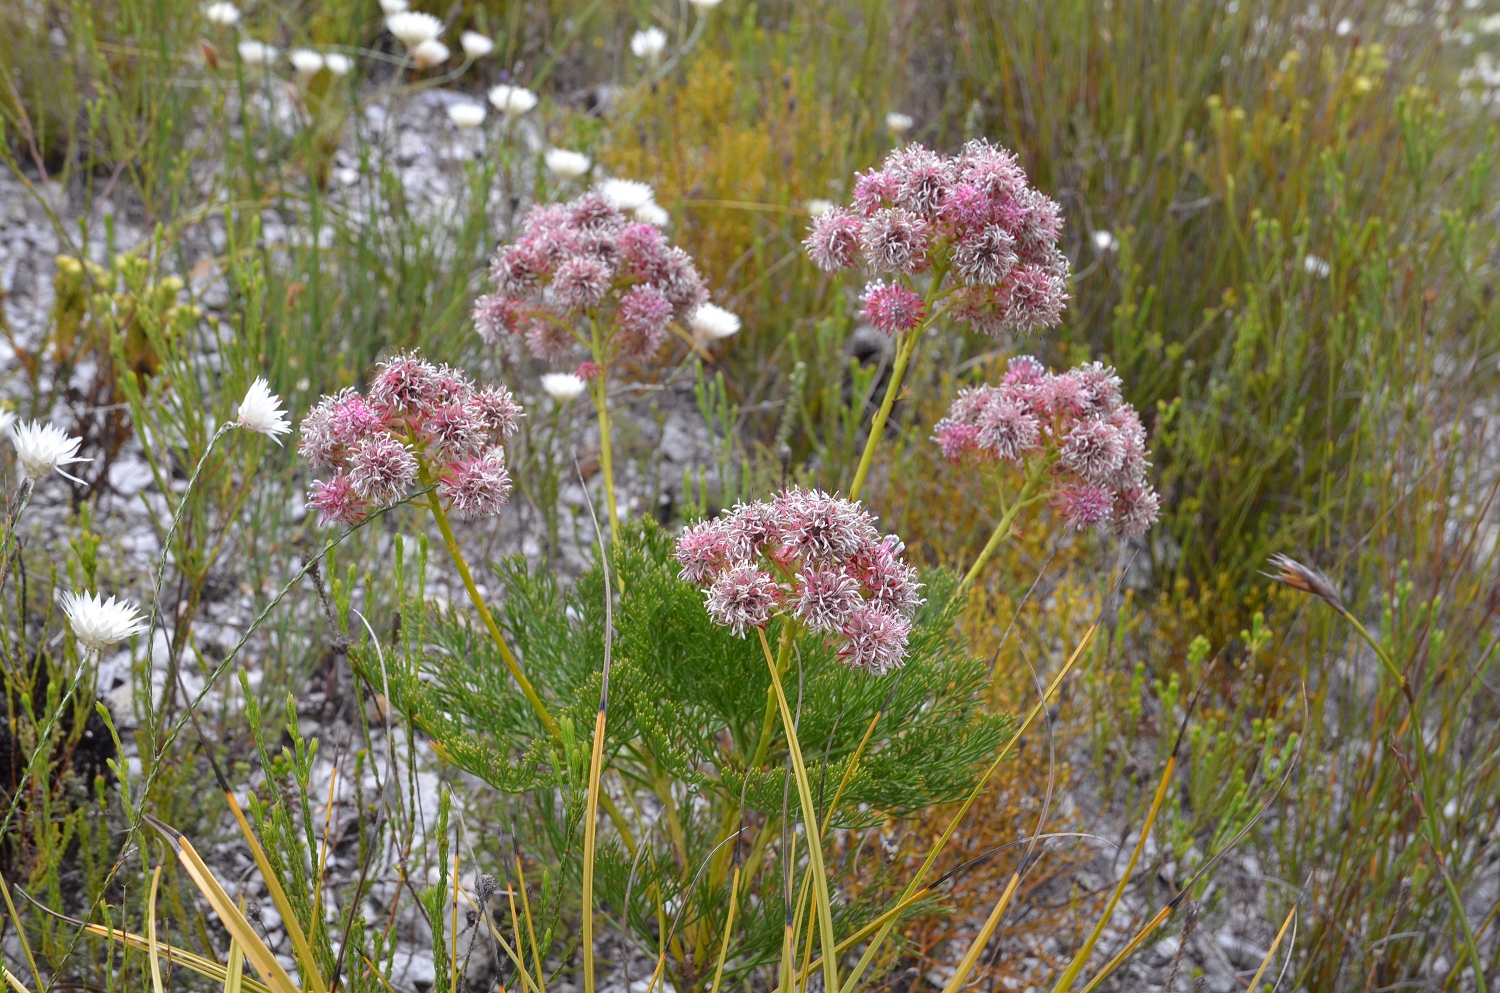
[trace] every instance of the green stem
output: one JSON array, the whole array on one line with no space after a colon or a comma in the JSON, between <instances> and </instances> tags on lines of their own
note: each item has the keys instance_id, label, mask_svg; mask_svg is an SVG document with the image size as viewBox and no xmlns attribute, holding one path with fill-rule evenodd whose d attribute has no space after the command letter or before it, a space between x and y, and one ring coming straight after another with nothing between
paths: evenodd
<instances>
[{"instance_id":1,"label":"green stem","mask_svg":"<svg viewBox=\"0 0 1500 993\"><path fill-rule=\"evenodd\" d=\"M763 628L757 628L768 666L786 736L802 810L808 850L808 871L812 877L820 928L826 991L840 990L837 965L836 939L833 929L830 903L819 835L819 822L813 801L808 778L793 719L782 685L779 671L770 651Z\"/></svg>"},{"instance_id":2,"label":"green stem","mask_svg":"<svg viewBox=\"0 0 1500 993\"><path fill-rule=\"evenodd\" d=\"M474 606L489 633L512 677L516 681L551 737L560 740L560 732L546 706L521 668L519 663L509 647L491 612L478 591L465 558L457 543L445 512L435 491L428 492L428 505L437 524L448 552L457 569Z\"/></svg>"},{"instance_id":3,"label":"green stem","mask_svg":"<svg viewBox=\"0 0 1500 993\"><path fill-rule=\"evenodd\" d=\"M851 501L857 500L867 476L895 400L899 393L906 369L925 328L925 324L908 332L900 338L894 363L886 391L880 407L871 423L869 435L848 496Z\"/></svg>"},{"instance_id":4,"label":"green stem","mask_svg":"<svg viewBox=\"0 0 1500 993\"><path fill-rule=\"evenodd\" d=\"M603 476L603 486L610 527L611 544L619 523L612 465L611 433L607 405L608 356L597 322L591 321L591 349L598 371L590 386L597 416L600 442L600 465Z\"/></svg>"},{"instance_id":5,"label":"green stem","mask_svg":"<svg viewBox=\"0 0 1500 993\"><path fill-rule=\"evenodd\" d=\"M977 578L990 558L1004 540L1009 537L1015 518L1021 510L1035 499L1034 494L1051 462L1048 458L1038 458L1027 476L1022 489L1013 504L1004 510L1002 517L986 545L965 575L959 587L960 591L966 590Z\"/></svg>"}]
</instances>

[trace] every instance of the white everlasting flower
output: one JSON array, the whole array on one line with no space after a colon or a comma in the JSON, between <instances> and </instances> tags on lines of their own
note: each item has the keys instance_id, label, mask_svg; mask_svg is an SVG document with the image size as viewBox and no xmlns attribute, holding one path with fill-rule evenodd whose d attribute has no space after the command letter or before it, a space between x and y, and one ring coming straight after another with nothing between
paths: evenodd
<instances>
[{"instance_id":1,"label":"white everlasting flower","mask_svg":"<svg viewBox=\"0 0 1500 993\"><path fill-rule=\"evenodd\" d=\"M734 313L710 303L703 303L689 316L689 323L694 330L702 336L709 339L723 339L736 334L741 328L741 319Z\"/></svg>"},{"instance_id":2,"label":"white everlasting flower","mask_svg":"<svg viewBox=\"0 0 1500 993\"><path fill-rule=\"evenodd\" d=\"M665 49L667 42L666 34L659 27L653 26L635 33L631 38L630 47L633 54L639 57L653 62L660 58Z\"/></svg>"},{"instance_id":3,"label":"white everlasting flower","mask_svg":"<svg viewBox=\"0 0 1500 993\"><path fill-rule=\"evenodd\" d=\"M325 61L322 55L315 51L307 49L294 49L289 52L288 58L294 70L301 76L308 77L314 75L324 67Z\"/></svg>"},{"instance_id":4,"label":"white everlasting flower","mask_svg":"<svg viewBox=\"0 0 1500 993\"><path fill-rule=\"evenodd\" d=\"M808 213L812 217L818 217L827 213L833 209L835 205L832 201L820 198L816 198L807 200L805 207Z\"/></svg>"},{"instance_id":5,"label":"white everlasting flower","mask_svg":"<svg viewBox=\"0 0 1500 993\"><path fill-rule=\"evenodd\" d=\"M494 107L508 117L517 117L523 115L536 107L539 99L536 93L524 87L505 84L500 84L488 90L488 99Z\"/></svg>"},{"instance_id":6,"label":"white everlasting flower","mask_svg":"<svg viewBox=\"0 0 1500 993\"><path fill-rule=\"evenodd\" d=\"M389 16L407 11L409 8L408 0L379 0L379 5L383 13Z\"/></svg>"},{"instance_id":7,"label":"white everlasting flower","mask_svg":"<svg viewBox=\"0 0 1500 993\"><path fill-rule=\"evenodd\" d=\"M483 105L471 102L450 103L447 107L447 113L450 120L455 126L466 130L476 128L482 124L486 116L486 110Z\"/></svg>"},{"instance_id":8,"label":"white everlasting flower","mask_svg":"<svg viewBox=\"0 0 1500 993\"><path fill-rule=\"evenodd\" d=\"M1459 812L1459 804L1456 798L1452 798L1444 805L1443 814L1446 819L1452 819L1456 818Z\"/></svg>"},{"instance_id":9,"label":"white everlasting flower","mask_svg":"<svg viewBox=\"0 0 1500 993\"><path fill-rule=\"evenodd\" d=\"M718 6L723 0L689 0L692 6L698 10L702 14L706 15L707 12Z\"/></svg>"},{"instance_id":10,"label":"white everlasting flower","mask_svg":"<svg viewBox=\"0 0 1500 993\"><path fill-rule=\"evenodd\" d=\"M540 380L543 390L558 403L565 403L574 399L583 394L586 388L586 382L580 377L571 373L549 373L541 375Z\"/></svg>"},{"instance_id":11,"label":"white everlasting flower","mask_svg":"<svg viewBox=\"0 0 1500 993\"><path fill-rule=\"evenodd\" d=\"M1349 35L1352 31L1354 26L1352 20L1346 17L1342 19L1337 23L1336 30L1336 34L1341 37Z\"/></svg>"},{"instance_id":12,"label":"white everlasting flower","mask_svg":"<svg viewBox=\"0 0 1500 993\"><path fill-rule=\"evenodd\" d=\"M264 377L257 377L250 386L244 399L238 407L237 426L266 435L279 444L279 436L290 432L290 426L279 397L270 392L267 381Z\"/></svg>"},{"instance_id":13,"label":"white everlasting flower","mask_svg":"<svg viewBox=\"0 0 1500 993\"><path fill-rule=\"evenodd\" d=\"M548 170L560 178L567 179L578 178L589 170L591 162L588 156L578 152L557 148L549 148L544 155L544 162Z\"/></svg>"},{"instance_id":14,"label":"white everlasting flower","mask_svg":"<svg viewBox=\"0 0 1500 993\"><path fill-rule=\"evenodd\" d=\"M636 220L659 228L667 226L670 222L670 215L666 210L653 201L649 201L634 209L633 214Z\"/></svg>"},{"instance_id":15,"label":"white everlasting flower","mask_svg":"<svg viewBox=\"0 0 1500 993\"><path fill-rule=\"evenodd\" d=\"M902 135L911 129L914 124L913 118L908 114L892 111L887 114L885 120L886 126L894 135Z\"/></svg>"},{"instance_id":16,"label":"white everlasting flower","mask_svg":"<svg viewBox=\"0 0 1500 993\"><path fill-rule=\"evenodd\" d=\"M77 452L82 439L77 437L70 438L55 425L34 421L14 424L10 431L10 438L25 477L35 483L54 471L76 482L84 482L59 468L64 465L93 461L88 458L78 457Z\"/></svg>"},{"instance_id":17,"label":"white everlasting flower","mask_svg":"<svg viewBox=\"0 0 1500 993\"><path fill-rule=\"evenodd\" d=\"M1097 250L1104 253L1117 251L1119 243L1118 240L1112 232L1107 230L1098 230L1093 233L1092 239Z\"/></svg>"},{"instance_id":18,"label":"white everlasting flower","mask_svg":"<svg viewBox=\"0 0 1500 993\"><path fill-rule=\"evenodd\" d=\"M624 211L634 211L654 200L654 194L650 185L637 181L611 178L603 181L597 185L597 192L618 209Z\"/></svg>"},{"instance_id":19,"label":"white everlasting flower","mask_svg":"<svg viewBox=\"0 0 1500 993\"><path fill-rule=\"evenodd\" d=\"M1329 262L1313 254L1307 254L1303 261L1304 270L1310 275L1320 279L1329 277L1331 271L1331 266Z\"/></svg>"},{"instance_id":20,"label":"white everlasting flower","mask_svg":"<svg viewBox=\"0 0 1500 993\"><path fill-rule=\"evenodd\" d=\"M7 434L16 421L16 417L15 413L9 410L0 410L0 434Z\"/></svg>"},{"instance_id":21,"label":"white everlasting flower","mask_svg":"<svg viewBox=\"0 0 1500 993\"><path fill-rule=\"evenodd\" d=\"M1480 34L1489 35L1500 34L1500 14L1486 16L1477 23L1477 29Z\"/></svg>"},{"instance_id":22,"label":"white everlasting flower","mask_svg":"<svg viewBox=\"0 0 1500 993\"><path fill-rule=\"evenodd\" d=\"M449 58L451 53L448 47L440 41L433 39L426 39L411 49L410 54L417 67L421 69L429 69L446 62Z\"/></svg>"},{"instance_id":23,"label":"white everlasting flower","mask_svg":"<svg viewBox=\"0 0 1500 993\"><path fill-rule=\"evenodd\" d=\"M466 56L471 59L478 59L489 55L494 49L494 43L492 39L482 34L472 31L464 31L459 41Z\"/></svg>"},{"instance_id":24,"label":"white everlasting flower","mask_svg":"<svg viewBox=\"0 0 1500 993\"><path fill-rule=\"evenodd\" d=\"M89 650L100 652L135 634L143 632L146 626L132 603L111 597L103 601L98 594L80 594L69 591L61 595L61 605L79 644Z\"/></svg>"},{"instance_id":25,"label":"white everlasting flower","mask_svg":"<svg viewBox=\"0 0 1500 993\"><path fill-rule=\"evenodd\" d=\"M386 21L386 28L410 51L426 41L435 40L443 31L442 21L427 13L403 10L389 16Z\"/></svg>"},{"instance_id":26,"label":"white everlasting flower","mask_svg":"<svg viewBox=\"0 0 1500 993\"><path fill-rule=\"evenodd\" d=\"M210 3L203 8L203 14L208 21L218 27L232 27L240 21L241 13L235 4L221 1Z\"/></svg>"},{"instance_id":27,"label":"white everlasting flower","mask_svg":"<svg viewBox=\"0 0 1500 993\"><path fill-rule=\"evenodd\" d=\"M347 75L353 69L353 61L350 57L340 53L329 53L323 56L325 65L333 76L340 77Z\"/></svg>"},{"instance_id":28,"label":"white everlasting flower","mask_svg":"<svg viewBox=\"0 0 1500 993\"><path fill-rule=\"evenodd\" d=\"M259 41L246 39L239 42L237 48L238 53L244 64L254 67L262 66L274 62L279 52L275 47Z\"/></svg>"}]
</instances>

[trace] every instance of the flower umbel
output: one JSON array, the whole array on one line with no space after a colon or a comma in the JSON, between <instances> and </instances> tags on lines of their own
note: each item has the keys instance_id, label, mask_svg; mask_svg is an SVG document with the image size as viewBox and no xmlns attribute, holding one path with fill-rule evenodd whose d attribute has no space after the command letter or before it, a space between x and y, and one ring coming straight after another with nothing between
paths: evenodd
<instances>
[{"instance_id":1,"label":"flower umbel","mask_svg":"<svg viewBox=\"0 0 1500 993\"><path fill-rule=\"evenodd\" d=\"M818 491L792 488L768 502L740 503L728 515L689 526L678 539L677 553L682 579L705 589L705 607L711 619L742 637L752 628L763 628L778 614L835 639L840 657L849 665L879 674L903 665L911 617L922 601L914 572L901 558L902 544L893 536L881 537L871 516L856 503Z\"/></svg>"}]
</instances>

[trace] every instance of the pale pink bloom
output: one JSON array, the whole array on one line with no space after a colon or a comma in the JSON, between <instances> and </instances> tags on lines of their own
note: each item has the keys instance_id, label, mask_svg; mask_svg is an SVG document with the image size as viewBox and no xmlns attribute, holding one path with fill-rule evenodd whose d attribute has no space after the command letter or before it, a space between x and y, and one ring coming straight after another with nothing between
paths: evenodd
<instances>
[{"instance_id":1,"label":"pale pink bloom","mask_svg":"<svg viewBox=\"0 0 1500 993\"><path fill-rule=\"evenodd\" d=\"M749 628L762 628L768 623L782 592L770 575L747 562L741 562L725 570L706 591L706 608L711 620L722 626L729 627L736 636L744 637Z\"/></svg>"},{"instance_id":2,"label":"pale pink bloom","mask_svg":"<svg viewBox=\"0 0 1500 993\"><path fill-rule=\"evenodd\" d=\"M724 530L727 554L734 559L748 559L768 551L773 551L780 545L782 520L771 503L757 501L737 504L728 518Z\"/></svg>"},{"instance_id":3,"label":"pale pink bloom","mask_svg":"<svg viewBox=\"0 0 1500 993\"><path fill-rule=\"evenodd\" d=\"M953 261L955 272L961 280L969 283L993 286L1001 284L1018 262L1014 237L998 225L991 224L965 233L953 247Z\"/></svg>"},{"instance_id":4,"label":"pale pink bloom","mask_svg":"<svg viewBox=\"0 0 1500 993\"><path fill-rule=\"evenodd\" d=\"M422 424L423 434L435 447L435 455L440 461L453 462L475 458L485 447L488 433L477 409L468 401L469 397L460 393L450 402L432 406Z\"/></svg>"},{"instance_id":5,"label":"pale pink bloom","mask_svg":"<svg viewBox=\"0 0 1500 993\"><path fill-rule=\"evenodd\" d=\"M934 437L939 443L943 457L952 462L959 462L978 451L978 426L972 423L954 422L944 419L934 428Z\"/></svg>"},{"instance_id":6,"label":"pale pink bloom","mask_svg":"<svg viewBox=\"0 0 1500 993\"><path fill-rule=\"evenodd\" d=\"M681 567L679 578L697 585L703 585L709 582L712 576L729 561L728 543L723 524L715 520L705 520L689 526L683 530L676 543L676 556Z\"/></svg>"},{"instance_id":7,"label":"pale pink bloom","mask_svg":"<svg viewBox=\"0 0 1500 993\"><path fill-rule=\"evenodd\" d=\"M662 290L649 284L631 287L620 299L616 313L616 320L622 352L630 356L647 356L657 351L666 335L667 326L673 315L673 305Z\"/></svg>"},{"instance_id":8,"label":"pale pink bloom","mask_svg":"<svg viewBox=\"0 0 1500 993\"><path fill-rule=\"evenodd\" d=\"M1146 533L1157 521L1159 514L1159 496L1150 486L1145 484L1131 487L1120 492L1117 496L1113 510L1112 521L1115 531L1123 537L1138 537Z\"/></svg>"},{"instance_id":9,"label":"pale pink bloom","mask_svg":"<svg viewBox=\"0 0 1500 993\"><path fill-rule=\"evenodd\" d=\"M358 442L349 456L349 478L354 493L363 499L382 506L392 504L404 497L417 476L417 462L408 447L387 435L377 435Z\"/></svg>"},{"instance_id":10,"label":"pale pink bloom","mask_svg":"<svg viewBox=\"0 0 1500 993\"><path fill-rule=\"evenodd\" d=\"M923 601L919 594L922 584L917 581L915 570L901 558L905 547L895 535L888 535L861 557L858 563L861 584L866 600L884 609L909 618Z\"/></svg>"},{"instance_id":11,"label":"pale pink bloom","mask_svg":"<svg viewBox=\"0 0 1500 993\"><path fill-rule=\"evenodd\" d=\"M1011 358L1008 362L1007 369L1003 382L1006 386L1016 386L1033 387L1042 385L1047 379L1049 374L1046 368L1039 360L1028 354Z\"/></svg>"},{"instance_id":12,"label":"pale pink bloom","mask_svg":"<svg viewBox=\"0 0 1500 993\"><path fill-rule=\"evenodd\" d=\"M786 550L795 557L817 561L847 559L857 554L866 543L874 541L877 535L868 515L855 503L819 491L793 488L778 496L774 506L781 517L781 534Z\"/></svg>"},{"instance_id":13,"label":"pale pink bloom","mask_svg":"<svg viewBox=\"0 0 1500 993\"><path fill-rule=\"evenodd\" d=\"M552 320L540 316L528 321L523 335L534 356L544 360L551 360L559 358L568 352L576 342L567 327Z\"/></svg>"},{"instance_id":14,"label":"pale pink bloom","mask_svg":"<svg viewBox=\"0 0 1500 993\"><path fill-rule=\"evenodd\" d=\"M520 332L522 320L530 311L522 301L497 293L480 296L476 301L472 313L472 319L479 334L486 344L497 345L507 336Z\"/></svg>"},{"instance_id":15,"label":"pale pink bloom","mask_svg":"<svg viewBox=\"0 0 1500 993\"><path fill-rule=\"evenodd\" d=\"M954 178L954 170L951 160L918 144L909 144L891 153L885 168L894 181L895 191L894 199L899 206L927 218L937 217L950 193Z\"/></svg>"},{"instance_id":16,"label":"pale pink bloom","mask_svg":"<svg viewBox=\"0 0 1500 993\"><path fill-rule=\"evenodd\" d=\"M818 216L813 220L808 237L804 243L811 259L818 268L826 272L831 272L851 267L855 264L862 224L861 220L845 208L837 207Z\"/></svg>"},{"instance_id":17,"label":"pale pink bloom","mask_svg":"<svg viewBox=\"0 0 1500 993\"><path fill-rule=\"evenodd\" d=\"M876 675L883 675L904 664L911 623L905 618L868 604L853 609L846 618L839 632L846 640L838 651L839 657L852 668L865 669Z\"/></svg>"},{"instance_id":18,"label":"pale pink bloom","mask_svg":"<svg viewBox=\"0 0 1500 993\"><path fill-rule=\"evenodd\" d=\"M994 390L976 419L976 444L992 456L1007 461L1018 462L1040 446L1040 424L1030 405L1019 396L1003 390Z\"/></svg>"},{"instance_id":19,"label":"pale pink bloom","mask_svg":"<svg viewBox=\"0 0 1500 993\"><path fill-rule=\"evenodd\" d=\"M853 206L858 213L867 217L896 200L899 190L897 178L885 169L856 174L853 197Z\"/></svg>"},{"instance_id":20,"label":"pale pink bloom","mask_svg":"<svg viewBox=\"0 0 1500 993\"><path fill-rule=\"evenodd\" d=\"M369 389L369 403L378 410L397 415L419 413L435 399L436 369L432 364L419 358L413 353L401 353L382 363Z\"/></svg>"},{"instance_id":21,"label":"pale pink bloom","mask_svg":"<svg viewBox=\"0 0 1500 993\"><path fill-rule=\"evenodd\" d=\"M1082 483L1068 483L1057 488L1053 495L1053 503L1061 513L1066 524L1070 529L1079 530L1100 524L1108 520L1113 510L1114 499L1112 493L1104 486Z\"/></svg>"},{"instance_id":22,"label":"pale pink bloom","mask_svg":"<svg viewBox=\"0 0 1500 993\"><path fill-rule=\"evenodd\" d=\"M917 327L925 316L926 308L923 298L911 290L898 284L888 284L877 280L867 285L862 296L862 313L874 327L890 335L900 334Z\"/></svg>"},{"instance_id":23,"label":"pale pink bloom","mask_svg":"<svg viewBox=\"0 0 1500 993\"><path fill-rule=\"evenodd\" d=\"M1118 472L1124 463L1125 449L1118 429L1105 420L1088 420L1076 424L1064 438L1059 446L1059 465L1089 483L1104 485Z\"/></svg>"},{"instance_id":24,"label":"pale pink bloom","mask_svg":"<svg viewBox=\"0 0 1500 993\"><path fill-rule=\"evenodd\" d=\"M506 469L504 453L499 447L492 447L479 456L455 460L440 479L439 494L450 502L452 509L463 517L470 518L496 515L507 502L511 486L511 480Z\"/></svg>"},{"instance_id":25,"label":"pale pink bloom","mask_svg":"<svg viewBox=\"0 0 1500 993\"><path fill-rule=\"evenodd\" d=\"M874 271L884 273L915 273L923 271L928 267L926 225L919 215L900 208L884 208L874 212L861 228L860 237L861 250L867 263Z\"/></svg>"},{"instance_id":26,"label":"pale pink bloom","mask_svg":"<svg viewBox=\"0 0 1500 993\"><path fill-rule=\"evenodd\" d=\"M502 437L507 437L515 432L518 420L523 414L522 408L508 389L502 385L490 385L477 390L472 399L472 404L484 430L497 434Z\"/></svg>"},{"instance_id":27,"label":"pale pink bloom","mask_svg":"<svg viewBox=\"0 0 1500 993\"><path fill-rule=\"evenodd\" d=\"M673 305L675 318L683 322L699 306L708 300L709 292L690 256L682 248L673 246L665 254L662 265L662 274L655 282Z\"/></svg>"},{"instance_id":28,"label":"pale pink bloom","mask_svg":"<svg viewBox=\"0 0 1500 993\"><path fill-rule=\"evenodd\" d=\"M319 511L323 524L332 523L351 525L359 523L365 516L365 501L355 493L349 476L340 470L326 480L315 480L312 484L308 502L310 507Z\"/></svg>"},{"instance_id":29,"label":"pale pink bloom","mask_svg":"<svg viewBox=\"0 0 1500 993\"><path fill-rule=\"evenodd\" d=\"M612 273L608 265L599 259L586 256L573 256L559 266L551 284L551 289L559 306L568 311L584 310L600 305L610 288Z\"/></svg>"},{"instance_id":30,"label":"pale pink bloom","mask_svg":"<svg viewBox=\"0 0 1500 993\"><path fill-rule=\"evenodd\" d=\"M832 633L837 632L860 602L858 581L838 568L808 568L796 574L797 584L793 591L795 601L793 605L794 616L810 629Z\"/></svg>"}]
</instances>

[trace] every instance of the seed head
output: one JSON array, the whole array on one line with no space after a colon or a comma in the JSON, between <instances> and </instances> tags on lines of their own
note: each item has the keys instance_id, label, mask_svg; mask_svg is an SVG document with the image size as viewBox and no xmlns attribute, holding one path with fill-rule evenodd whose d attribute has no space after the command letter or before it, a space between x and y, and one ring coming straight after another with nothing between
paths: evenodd
<instances>
[{"instance_id":1,"label":"seed head","mask_svg":"<svg viewBox=\"0 0 1500 993\"><path fill-rule=\"evenodd\" d=\"M1269 558L1269 563L1279 571L1270 577L1286 585L1321 598L1341 613L1346 613L1347 609L1333 584L1323 573L1278 552Z\"/></svg>"}]
</instances>

